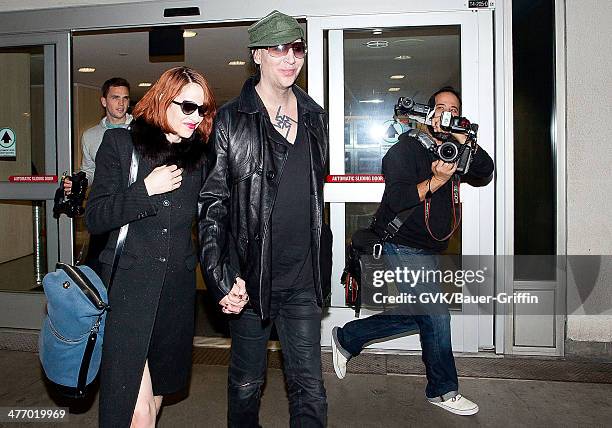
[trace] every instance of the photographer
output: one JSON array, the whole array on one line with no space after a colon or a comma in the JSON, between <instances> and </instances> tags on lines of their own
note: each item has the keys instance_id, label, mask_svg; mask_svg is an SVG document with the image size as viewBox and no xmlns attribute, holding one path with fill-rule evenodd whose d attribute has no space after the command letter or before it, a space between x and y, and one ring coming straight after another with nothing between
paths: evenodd
<instances>
[{"instance_id":1,"label":"photographer","mask_svg":"<svg viewBox=\"0 0 612 428\"><path fill-rule=\"evenodd\" d=\"M448 163L436 158L418 139L404 133L384 157L382 163L382 172L385 178L385 191L376 216L377 229L385 226L404 210L414 208L395 235L383 244L383 254L389 269L399 268L434 270L438 269L438 255L447 248L449 238L459 225L460 209L458 198L459 182L456 178L457 162ZM422 347L422 356L428 380L426 395L429 402L455 414L470 415L477 413L479 409L477 405L460 394L451 343L450 316L446 305L435 305L433 311L405 313L405 307L400 311L392 310L347 323L343 328L335 327L332 332L332 345L334 369L340 380L346 375L346 364L350 358L359 354L368 342L403 333L419 333ZM429 101L429 107L434 110L429 133L438 146L453 139L461 145L468 144L472 157L467 175L478 178L486 178L492 175L494 167L492 159L486 152L463 134L444 131L440 122L443 112L449 112L454 116L459 116L461 111L461 100L457 91L450 87L444 87L433 94ZM403 288L398 284L399 291L419 294L440 292L439 284L422 282Z\"/></svg>"}]
</instances>

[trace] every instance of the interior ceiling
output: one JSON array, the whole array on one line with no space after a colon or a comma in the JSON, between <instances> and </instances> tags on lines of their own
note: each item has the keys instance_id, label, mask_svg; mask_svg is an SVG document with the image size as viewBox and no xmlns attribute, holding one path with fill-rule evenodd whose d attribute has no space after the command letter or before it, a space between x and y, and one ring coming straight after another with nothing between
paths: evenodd
<instances>
[{"instance_id":1,"label":"interior ceiling","mask_svg":"<svg viewBox=\"0 0 612 428\"><path fill-rule=\"evenodd\" d=\"M197 33L197 37L185 38L185 62L171 62L153 63L149 61L149 39L147 30L138 31L89 34L77 35L73 37L73 82L99 87L109 78L117 76L126 78L130 82L132 100L138 100L148 88L138 87L139 82L155 82L164 71L175 66L186 65L199 71L206 77L213 89L218 105L238 95L245 80L251 73L249 58L247 25L227 27L189 28ZM79 67L93 67L97 70L93 73L78 73ZM242 60L246 62L246 66L228 66L230 60Z\"/></svg>"},{"instance_id":2,"label":"interior ceiling","mask_svg":"<svg viewBox=\"0 0 612 428\"><path fill-rule=\"evenodd\" d=\"M425 27L401 29L384 29L383 34L374 36L371 30L346 31L344 41L345 109L346 115L362 115L366 109L368 114L372 115L374 110L380 110L383 116L392 116L394 106L400 96L407 96L413 98L418 102L426 103L430 95L441 87L449 85L460 89L460 38L459 27ZM367 46L368 42L374 42L388 47L372 48ZM378 105L360 102L374 99L383 100ZM405 75L403 79L389 79L393 75ZM398 56L410 56L410 59L396 60ZM396 92L388 92L391 87L401 89Z\"/></svg>"},{"instance_id":3,"label":"interior ceiling","mask_svg":"<svg viewBox=\"0 0 612 428\"><path fill-rule=\"evenodd\" d=\"M430 94L442 85L460 86L460 44L458 27L385 29L382 35L373 35L371 30L345 31L345 102L347 114L359 114L360 108L367 107L372 115L372 108L384 110L392 116L393 106L399 96L410 96L424 103ZM216 102L220 105L238 95L245 79L252 74L248 48L248 24L227 26L210 26L190 29L198 33L196 37L185 39L185 62L150 63L148 53L148 29L126 32L88 33L76 34L73 38L73 82L98 87L108 78L118 76L126 78L132 86L132 100L138 100L148 88L137 87L139 82L154 82L166 69L180 65L187 65L203 73L209 81L215 94ZM388 47L374 49L366 46L367 41L387 41ZM359 100L381 98L385 103L375 105L359 103ZM76 71L81 67L95 67L95 73L87 74ZM230 60L242 60L246 62L246 66L228 66ZM388 79L392 74L405 74L405 78L401 80ZM399 61L393 59L400 55L410 55L412 59ZM401 87L399 92L388 92L388 87ZM305 66L300 77L300 82L304 87Z\"/></svg>"}]
</instances>

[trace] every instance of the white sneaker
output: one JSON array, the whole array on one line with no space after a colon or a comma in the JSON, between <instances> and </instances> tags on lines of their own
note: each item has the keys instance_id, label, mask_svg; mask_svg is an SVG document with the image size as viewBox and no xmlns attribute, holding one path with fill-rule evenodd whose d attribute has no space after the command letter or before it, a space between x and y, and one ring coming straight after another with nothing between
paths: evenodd
<instances>
[{"instance_id":1,"label":"white sneaker","mask_svg":"<svg viewBox=\"0 0 612 428\"><path fill-rule=\"evenodd\" d=\"M350 354L345 350L341 346L338 339L337 334L339 327L334 327L332 331L332 337L331 342L333 362L334 369L336 374L339 379L343 379L346 375L347 363L350 358Z\"/></svg>"},{"instance_id":2,"label":"white sneaker","mask_svg":"<svg viewBox=\"0 0 612 428\"><path fill-rule=\"evenodd\" d=\"M479 410L478 405L460 394L457 394L456 396L444 401L435 401L427 400L432 404L440 407L446 410L455 414L462 415L472 415L476 414Z\"/></svg>"}]
</instances>

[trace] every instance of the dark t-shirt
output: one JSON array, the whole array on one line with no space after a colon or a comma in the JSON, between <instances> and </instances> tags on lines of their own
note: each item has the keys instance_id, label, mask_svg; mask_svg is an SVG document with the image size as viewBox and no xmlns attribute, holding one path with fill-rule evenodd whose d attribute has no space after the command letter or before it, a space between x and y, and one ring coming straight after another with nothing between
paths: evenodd
<instances>
[{"instance_id":1,"label":"dark t-shirt","mask_svg":"<svg viewBox=\"0 0 612 428\"><path fill-rule=\"evenodd\" d=\"M426 180L432 176L431 165L435 158L418 141L405 133L400 136L398 143L389 149L382 162L382 173L385 178L385 189L378 217L378 226L386 224L394 218L396 214L405 209L415 207L412 213L395 236L390 241L397 244L428 250L435 252L441 252L447 248L448 241L437 241L431 237L427 229L424 218L424 202L419 201L417 184ZM439 238L444 238L452 229L452 184L450 180L432 194L429 224L432 233ZM494 168L493 161L483 148L479 147L474 156L467 175L472 177L483 178L490 176ZM456 206L457 214L460 207Z\"/></svg>"},{"instance_id":2,"label":"dark t-shirt","mask_svg":"<svg viewBox=\"0 0 612 428\"><path fill-rule=\"evenodd\" d=\"M279 180L277 193L271 218L272 283L272 290L280 290L294 288L305 288L312 285L313 281L311 249L310 162L310 152L302 118L298 119L298 130L294 144L290 144L283 138L275 138L284 142L287 147L287 158Z\"/></svg>"}]
</instances>

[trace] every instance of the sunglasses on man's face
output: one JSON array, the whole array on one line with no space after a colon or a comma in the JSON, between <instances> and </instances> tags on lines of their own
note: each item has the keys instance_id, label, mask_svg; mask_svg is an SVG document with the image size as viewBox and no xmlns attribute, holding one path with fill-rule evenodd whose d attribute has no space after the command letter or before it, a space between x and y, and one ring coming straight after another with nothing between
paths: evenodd
<instances>
[{"instance_id":1,"label":"sunglasses on man's face","mask_svg":"<svg viewBox=\"0 0 612 428\"><path fill-rule=\"evenodd\" d=\"M197 110L200 117L204 117L206 112L206 105L197 105L196 103L188 101L178 102L173 100L172 103L180 106L182 112L186 115L190 115Z\"/></svg>"},{"instance_id":2,"label":"sunglasses on man's face","mask_svg":"<svg viewBox=\"0 0 612 428\"><path fill-rule=\"evenodd\" d=\"M307 48L306 43L302 41L297 42L289 43L268 47L267 50L270 55L274 57L282 57L287 55L291 48L295 57L299 59L304 58L307 52Z\"/></svg>"}]
</instances>

